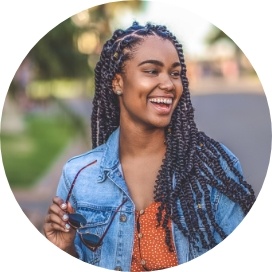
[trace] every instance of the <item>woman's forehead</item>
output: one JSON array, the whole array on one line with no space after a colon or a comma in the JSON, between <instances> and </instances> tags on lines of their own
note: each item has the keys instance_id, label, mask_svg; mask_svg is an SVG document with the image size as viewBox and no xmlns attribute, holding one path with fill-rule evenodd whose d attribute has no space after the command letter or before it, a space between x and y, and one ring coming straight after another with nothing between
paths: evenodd
<instances>
[{"instance_id":1,"label":"woman's forehead","mask_svg":"<svg viewBox=\"0 0 272 272\"><path fill-rule=\"evenodd\" d=\"M156 35L148 36L143 38L143 39L140 43L136 45L133 51L133 58L141 59L144 58L161 57L166 56L178 59L178 54L176 49L174 45L170 40L160 37Z\"/></svg>"},{"instance_id":2,"label":"woman's forehead","mask_svg":"<svg viewBox=\"0 0 272 272\"><path fill-rule=\"evenodd\" d=\"M166 44L170 44L174 47L173 43L169 39L160 37L161 36L155 35L149 35L145 37L144 36L142 40L138 45L142 50L142 47L147 47L152 46L153 48L156 47L160 47L165 45Z\"/></svg>"}]
</instances>

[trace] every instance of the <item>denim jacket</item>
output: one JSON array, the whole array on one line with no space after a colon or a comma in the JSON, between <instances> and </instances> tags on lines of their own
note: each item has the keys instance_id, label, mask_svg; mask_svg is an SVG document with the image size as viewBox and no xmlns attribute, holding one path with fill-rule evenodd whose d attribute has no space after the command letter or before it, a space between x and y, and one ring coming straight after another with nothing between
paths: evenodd
<instances>
[{"instance_id":1,"label":"denim jacket","mask_svg":"<svg viewBox=\"0 0 272 272\"><path fill-rule=\"evenodd\" d=\"M114 213L123 200L127 198L128 200L120 209L116 215L108 231L103 240L102 246L93 252L82 244L82 243L77 233L75 240L75 245L79 258L83 261L101 267L114 270L130 271L133 249L135 218L135 207L130 195L123 176L119 158L119 128L110 137L106 143L84 154L75 157L71 159L65 164L57 190L57 195L65 200L75 176L81 168L94 160L98 161L80 172L74 185L70 201L77 212L83 214L91 228L91 232L102 235ZM211 200L216 220L223 229L227 235L231 233L241 221L244 215L240 207L215 189L211 189ZM207 250L201 249L200 243L200 252L191 247L186 238L173 222L172 227L172 233L179 264L184 263L202 254ZM231 158L240 172L242 171L238 160L227 148L222 145ZM228 175L232 176L225 161L222 160L222 165ZM214 232L215 239L218 243L222 240L218 234ZM204 202L201 207L205 208ZM182 211L180 207L181 216Z\"/></svg>"}]
</instances>

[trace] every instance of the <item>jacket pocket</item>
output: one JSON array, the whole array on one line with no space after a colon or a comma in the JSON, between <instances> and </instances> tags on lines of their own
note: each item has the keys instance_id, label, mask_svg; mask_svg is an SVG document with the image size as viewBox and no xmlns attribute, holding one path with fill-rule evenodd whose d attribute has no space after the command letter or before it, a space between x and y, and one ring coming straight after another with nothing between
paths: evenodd
<instances>
[{"instance_id":1,"label":"jacket pocket","mask_svg":"<svg viewBox=\"0 0 272 272\"><path fill-rule=\"evenodd\" d=\"M76 241L77 245L82 251L83 261L94 265L98 265L100 261L101 257L101 247L104 245L102 240L102 246L100 246L94 251L88 248L84 243L80 237L79 233L89 233L98 236L99 238L102 237L109 223L113 213L113 207L104 207L89 205L82 204L78 203L76 212L83 215L87 221L87 225L81 229L78 229L77 237Z\"/></svg>"}]
</instances>

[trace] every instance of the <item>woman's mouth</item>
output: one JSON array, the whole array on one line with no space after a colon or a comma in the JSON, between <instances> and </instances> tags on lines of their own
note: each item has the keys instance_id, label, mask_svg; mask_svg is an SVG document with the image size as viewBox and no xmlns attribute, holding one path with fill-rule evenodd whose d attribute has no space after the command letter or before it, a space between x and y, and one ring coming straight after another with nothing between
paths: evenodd
<instances>
[{"instance_id":1,"label":"woman's mouth","mask_svg":"<svg viewBox=\"0 0 272 272\"><path fill-rule=\"evenodd\" d=\"M173 100L172 98L150 98L149 101L153 103L159 104L163 104L170 105L172 104Z\"/></svg>"},{"instance_id":2,"label":"woman's mouth","mask_svg":"<svg viewBox=\"0 0 272 272\"><path fill-rule=\"evenodd\" d=\"M158 112L161 114L169 114L171 110L172 107L171 106L173 103L173 98L158 97L156 98L149 98L149 100L156 110Z\"/></svg>"}]
</instances>

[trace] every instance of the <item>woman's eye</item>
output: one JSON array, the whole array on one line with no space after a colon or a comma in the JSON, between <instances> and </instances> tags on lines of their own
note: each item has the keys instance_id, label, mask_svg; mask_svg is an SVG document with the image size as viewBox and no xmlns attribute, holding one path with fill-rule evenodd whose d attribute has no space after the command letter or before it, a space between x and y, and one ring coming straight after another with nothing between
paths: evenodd
<instances>
[{"instance_id":1,"label":"woman's eye","mask_svg":"<svg viewBox=\"0 0 272 272\"><path fill-rule=\"evenodd\" d=\"M144 72L152 75L154 75L158 74L158 71L157 70L147 70Z\"/></svg>"},{"instance_id":2,"label":"woman's eye","mask_svg":"<svg viewBox=\"0 0 272 272\"><path fill-rule=\"evenodd\" d=\"M176 72L172 72L171 75L172 76L175 78L177 78L181 76L181 73L178 71L174 71Z\"/></svg>"}]
</instances>

